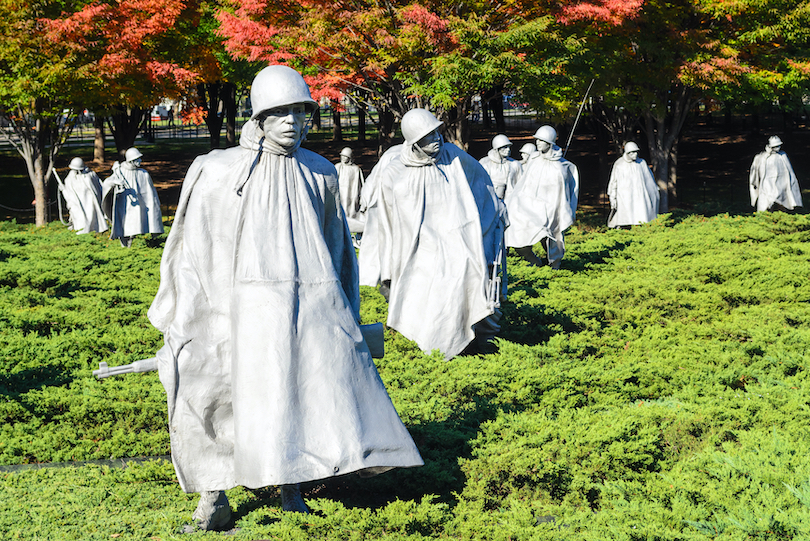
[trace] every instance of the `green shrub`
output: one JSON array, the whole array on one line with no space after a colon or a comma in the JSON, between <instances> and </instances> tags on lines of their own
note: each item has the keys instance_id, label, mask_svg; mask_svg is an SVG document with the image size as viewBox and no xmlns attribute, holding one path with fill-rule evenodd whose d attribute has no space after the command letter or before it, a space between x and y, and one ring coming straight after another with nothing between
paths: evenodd
<instances>
[{"instance_id":1,"label":"green shrub","mask_svg":"<svg viewBox=\"0 0 810 541\"><path fill-rule=\"evenodd\" d=\"M510 286L497 353L443 360L440 354L424 355L414 344L391 329L386 330L386 356L376 363L393 401L425 459L425 466L361 480L350 477L304 487L313 515L282 514L276 489L228 491L239 529L233 539L413 539L512 540L535 539L618 540L809 539L810 461L805 454L810 442L810 386L806 356L810 341L810 217L765 212L753 216L662 216L652 224L616 231L594 226L571 228L562 271L527 267L515 254L509 254ZM57 224L40 231L6 222L0 225L0 462L6 464L168 454L164 394L155 374L140 374L96 382L90 373L100 360L119 365L154 355L162 340L144 316L156 290L162 238L136 240L133 250L124 250L101 236L75 236ZM197 501L179 490L170 466L159 461L118 470L96 466L0 474L0 530L6 538L110 539L174 539ZM386 320L386 303L374 289L362 288L362 318L365 323ZM196 539L221 538L220 534L194 534Z\"/></svg>"}]
</instances>

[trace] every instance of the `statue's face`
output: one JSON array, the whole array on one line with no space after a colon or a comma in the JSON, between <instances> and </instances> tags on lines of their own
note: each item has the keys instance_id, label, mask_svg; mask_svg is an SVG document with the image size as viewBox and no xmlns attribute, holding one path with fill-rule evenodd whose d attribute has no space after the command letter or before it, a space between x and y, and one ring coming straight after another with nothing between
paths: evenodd
<instances>
[{"instance_id":1,"label":"statue's face","mask_svg":"<svg viewBox=\"0 0 810 541\"><path fill-rule=\"evenodd\" d=\"M142 163L142 159L140 157L131 161L132 164L136 167L140 167Z\"/></svg>"},{"instance_id":2,"label":"statue's face","mask_svg":"<svg viewBox=\"0 0 810 541\"><path fill-rule=\"evenodd\" d=\"M548 152L551 147L551 144L545 141L538 139L536 141L536 145L539 152L544 153Z\"/></svg>"},{"instance_id":3,"label":"statue's face","mask_svg":"<svg viewBox=\"0 0 810 541\"><path fill-rule=\"evenodd\" d=\"M417 146L419 146L423 152L429 156L434 157L441 151L441 137L437 130L435 130L422 138L417 142Z\"/></svg>"},{"instance_id":4,"label":"statue's face","mask_svg":"<svg viewBox=\"0 0 810 541\"><path fill-rule=\"evenodd\" d=\"M341 154L340 157L340 159L341 163L346 164L350 164L352 161L352 157L348 155Z\"/></svg>"},{"instance_id":5,"label":"statue's face","mask_svg":"<svg viewBox=\"0 0 810 541\"><path fill-rule=\"evenodd\" d=\"M781 148L781 145L777 146L771 147L768 147L769 152L772 154L780 152Z\"/></svg>"},{"instance_id":6,"label":"statue's face","mask_svg":"<svg viewBox=\"0 0 810 541\"><path fill-rule=\"evenodd\" d=\"M506 145L498 149L498 153L502 158L506 158L510 156L511 152L511 147L510 145Z\"/></svg>"},{"instance_id":7,"label":"statue's face","mask_svg":"<svg viewBox=\"0 0 810 541\"><path fill-rule=\"evenodd\" d=\"M297 103L290 105L282 106L273 108L263 113L265 117L261 124L265 138L284 147L292 147L300 141L303 133L303 129L306 119L306 108L304 103Z\"/></svg>"},{"instance_id":8,"label":"statue's face","mask_svg":"<svg viewBox=\"0 0 810 541\"><path fill-rule=\"evenodd\" d=\"M633 162L637 160L638 156L638 151L630 151L626 153L625 152L625 157L628 162Z\"/></svg>"}]
</instances>

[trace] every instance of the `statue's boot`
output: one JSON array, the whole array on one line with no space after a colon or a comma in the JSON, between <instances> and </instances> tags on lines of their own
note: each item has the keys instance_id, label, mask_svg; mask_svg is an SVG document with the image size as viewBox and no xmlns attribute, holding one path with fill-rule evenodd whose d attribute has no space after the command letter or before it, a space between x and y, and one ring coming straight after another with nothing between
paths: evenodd
<instances>
[{"instance_id":1,"label":"statue's boot","mask_svg":"<svg viewBox=\"0 0 810 541\"><path fill-rule=\"evenodd\" d=\"M531 246L527 246L514 249L524 259L532 265L538 267L544 267L548 263L534 253Z\"/></svg>"},{"instance_id":2,"label":"statue's boot","mask_svg":"<svg viewBox=\"0 0 810 541\"><path fill-rule=\"evenodd\" d=\"M308 514L309 511L300 493L300 485L296 484L284 485L280 486L282 503L282 510L287 511Z\"/></svg>"},{"instance_id":3,"label":"statue's boot","mask_svg":"<svg viewBox=\"0 0 810 541\"><path fill-rule=\"evenodd\" d=\"M495 308L493 313L486 318L476 323L473 327L475 334L475 341L479 352L484 354L497 352L497 347L494 341L496 335L500 330L499 322L502 316L502 310Z\"/></svg>"},{"instance_id":4,"label":"statue's boot","mask_svg":"<svg viewBox=\"0 0 810 541\"><path fill-rule=\"evenodd\" d=\"M192 518L201 530L209 531L213 531L225 529L230 522L231 518L231 511L229 503L224 491L205 491L200 493L200 499L197 507L192 516Z\"/></svg>"}]
</instances>

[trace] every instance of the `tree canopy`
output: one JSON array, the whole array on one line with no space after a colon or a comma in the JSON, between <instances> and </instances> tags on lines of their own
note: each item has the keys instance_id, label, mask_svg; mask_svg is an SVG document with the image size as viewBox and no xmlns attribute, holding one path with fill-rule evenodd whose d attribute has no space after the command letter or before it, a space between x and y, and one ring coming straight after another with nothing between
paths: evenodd
<instances>
[{"instance_id":1,"label":"tree canopy","mask_svg":"<svg viewBox=\"0 0 810 541\"><path fill-rule=\"evenodd\" d=\"M79 76L70 69L69 62L43 35L42 17L58 14L62 4L48 1L32 2L13 0L1 0L0 8L0 110L11 126L11 132L1 131L25 161L34 192L36 225L44 225L47 220L47 188L55 157L72 129L74 115L79 99Z\"/></svg>"},{"instance_id":2,"label":"tree canopy","mask_svg":"<svg viewBox=\"0 0 810 541\"><path fill-rule=\"evenodd\" d=\"M479 0L392 0L382 3L372 0L98 0L76 4L43 0L31 4L3 0L0 95L5 111L19 118L53 118L77 105L117 113L113 128L119 150L132 144L146 109L165 97L195 94L197 103L208 112L209 128L218 133L222 121L214 113L225 99L233 102L233 83L246 84L251 74L263 63L288 63L304 73L316 99L327 98L335 105L345 95L366 111L376 110L383 146L391 143L395 121L413 106L429 106L444 118L451 138L464 145L468 134L466 120L472 97L484 93L494 97L503 88L548 117L565 122L591 81L595 81L590 114L606 125L616 147L639 125L645 133L662 196L677 197L677 145L684 122L698 100L751 111L774 103L786 110L800 108L810 80L810 4L805 0L585 0L561 3L548 0L508 0L496 4ZM22 114L20 107L43 109L35 114ZM668 207L668 197L663 197L662 210Z\"/></svg>"}]
</instances>

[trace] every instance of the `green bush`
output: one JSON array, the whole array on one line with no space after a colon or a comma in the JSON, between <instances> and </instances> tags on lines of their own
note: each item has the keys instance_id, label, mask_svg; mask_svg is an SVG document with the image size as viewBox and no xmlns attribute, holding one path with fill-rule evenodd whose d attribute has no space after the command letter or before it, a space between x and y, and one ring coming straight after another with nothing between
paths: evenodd
<instances>
[{"instance_id":1,"label":"green bush","mask_svg":"<svg viewBox=\"0 0 810 541\"><path fill-rule=\"evenodd\" d=\"M437 351L428 356L394 330L386 329L386 356L376 364L393 400L425 459L425 466L362 480L351 477L304 486L312 515L282 514L276 489L228 491L238 527L233 539L414 539L513 540L546 539L606 540L810 539L810 457L810 386L806 356L810 343L810 217L765 212L753 216L662 216L653 223L624 231L582 225L569 231L562 271L528 267L514 254L509 254L509 293L497 353L444 360ZM0 225L0 420L0 462L8 464L168 454L164 394L155 374L138 374L96 382L90 373L101 359L118 365L154 355L162 340L144 316L158 286L158 266L163 238L138 238L130 251L100 236L76 236L55 224L41 231L7 222ZM181 493L169 464L156 462L116 469L94 466L0 474L0 532L9 539L174 539L196 504L196 497ZM386 303L375 289L361 288L363 322L386 321ZM199 534L193 538L221 538L221 534Z\"/></svg>"}]
</instances>

